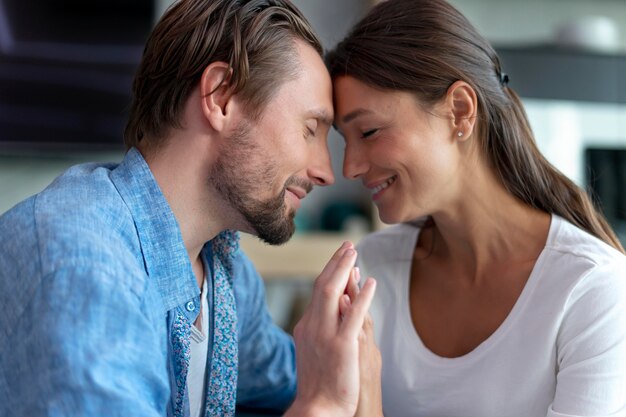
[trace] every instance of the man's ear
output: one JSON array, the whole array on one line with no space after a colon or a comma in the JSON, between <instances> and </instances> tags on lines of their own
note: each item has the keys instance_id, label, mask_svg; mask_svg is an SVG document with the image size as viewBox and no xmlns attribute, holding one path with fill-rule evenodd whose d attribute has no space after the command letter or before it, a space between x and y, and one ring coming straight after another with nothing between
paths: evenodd
<instances>
[{"instance_id":1,"label":"man's ear","mask_svg":"<svg viewBox=\"0 0 626 417\"><path fill-rule=\"evenodd\" d=\"M458 140L463 141L469 138L473 132L476 123L477 97L474 89L467 83L463 81L457 81L448 88L446 102L452 114L453 130L453 135Z\"/></svg>"},{"instance_id":2,"label":"man's ear","mask_svg":"<svg viewBox=\"0 0 626 417\"><path fill-rule=\"evenodd\" d=\"M202 111L206 119L215 131L223 131L226 127L231 116L232 92L232 87L230 81L232 71L229 65L224 62L213 62L204 69L200 82L200 91L202 103Z\"/></svg>"}]
</instances>

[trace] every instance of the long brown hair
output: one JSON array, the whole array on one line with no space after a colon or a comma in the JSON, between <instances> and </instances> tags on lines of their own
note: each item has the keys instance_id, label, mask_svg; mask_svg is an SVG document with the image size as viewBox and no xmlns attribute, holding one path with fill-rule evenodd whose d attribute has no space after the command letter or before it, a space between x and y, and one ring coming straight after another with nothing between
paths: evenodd
<instances>
[{"instance_id":1,"label":"long brown hair","mask_svg":"<svg viewBox=\"0 0 626 417\"><path fill-rule=\"evenodd\" d=\"M297 75L297 57L294 41L300 39L311 45L321 56L323 51L320 41L303 15L289 0L179 0L170 7L156 25L147 42L132 88L133 99L124 135L126 147L136 146L148 135L153 142L149 146L158 145L169 127L180 127L180 116L186 101L197 84L205 68L212 62L221 61L229 64L232 72L229 82L233 91L241 96L251 119L257 118L266 104L281 84Z\"/></svg>"},{"instance_id":2,"label":"long brown hair","mask_svg":"<svg viewBox=\"0 0 626 417\"><path fill-rule=\"evenodd\" d=\"M426 106L433 105L444 97L451 85L458 80L466 81L476 92L478 99L478 130L483 150L494 171L509 192L525 203L535 208L558 215L624 253L624 249L604 217L594 206L585 191L576 185L548 162L538 149L520 98L508 85L508 76L502 72L500 60L492 46L476 30L462 14L444 0L387 0L375 6L327 56L326 61L332 77L349 75L365 83L384 90L399 90L411 92Z\"/></svg>"}]
</instances>

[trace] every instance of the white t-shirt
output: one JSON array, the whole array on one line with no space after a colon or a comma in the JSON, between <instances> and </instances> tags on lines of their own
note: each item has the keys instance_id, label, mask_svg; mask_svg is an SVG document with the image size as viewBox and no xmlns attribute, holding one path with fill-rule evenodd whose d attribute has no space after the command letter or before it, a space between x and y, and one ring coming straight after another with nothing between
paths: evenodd
<instances>
[{"instance_id":1,"label":"white t-shirt","mask_svg":"<svg viewBox=\"0 0 626 417\"><path fill-rule=\"evenodd\" d=\"M409 308L409 278L413 253L420 229L410 224L395 225L367 237L358 244L360 274L376 277L378 284L372 308L376 337L383 359L382 382L384 412L386 417L409 416L448 417L505 417L626 416L626 256L557 216L553 216L547 242L520 296L509 315L494 333L470 353L456 358L439 357L424 346L412 323Z\"/></svg>"},{"instance_id":2,"label":"white t-shirt","mask_svg":"<svg viewBox=\"0 0 626 417\"><path fill-rule=\"evenodd\" d=\"M190 357L190 361L188 369L187 382L189 395L190 417L199 417L204 415L205 385L207 368L208 340L209 340L208 333L209 324L207 294L207 278L205 277L201 293L201 306L200 326L201 330L194 325L191 326Z\"/></svg>"}]
</instances>

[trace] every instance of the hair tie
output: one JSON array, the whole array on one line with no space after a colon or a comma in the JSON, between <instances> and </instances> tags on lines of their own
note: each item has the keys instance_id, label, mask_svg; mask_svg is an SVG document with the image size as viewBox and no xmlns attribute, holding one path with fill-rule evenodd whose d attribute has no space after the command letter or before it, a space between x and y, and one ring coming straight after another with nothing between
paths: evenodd
<instances>
[{"instance_id":1,"label":"hair tie","mask_svg":"<svg viewBox=\"0 0 626 417\"><path fill-rule=\"evenodd\" d=\"M501 73L500 77L500 81L502 85L502 86L507 87L510 79L509 78L508 74L505 73Z\"/></svg>"}]
</instances>

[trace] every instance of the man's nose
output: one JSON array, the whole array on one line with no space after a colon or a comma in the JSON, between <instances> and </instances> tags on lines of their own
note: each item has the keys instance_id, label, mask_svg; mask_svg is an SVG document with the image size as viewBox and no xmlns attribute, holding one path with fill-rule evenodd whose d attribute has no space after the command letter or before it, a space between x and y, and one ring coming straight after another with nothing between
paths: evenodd
<instances>
[{"instance_id":1,"label":"man's nose","mask_svg":"<svg viewBox=\"0 0 626 417\"><path fill-rule=\"evenodd\" d=\"M335 181L334 175L332 170L331 159L327 144L324 144L312 157L312 162L308 170L308 176L311 178L315 185L325 186L332 185Z\"/></svg>"}]
</instances>

